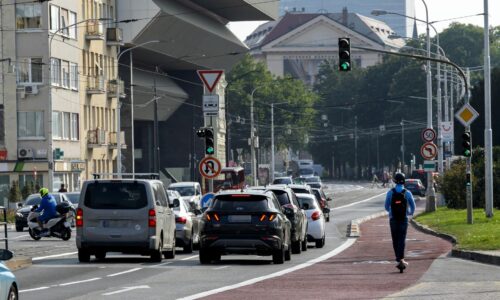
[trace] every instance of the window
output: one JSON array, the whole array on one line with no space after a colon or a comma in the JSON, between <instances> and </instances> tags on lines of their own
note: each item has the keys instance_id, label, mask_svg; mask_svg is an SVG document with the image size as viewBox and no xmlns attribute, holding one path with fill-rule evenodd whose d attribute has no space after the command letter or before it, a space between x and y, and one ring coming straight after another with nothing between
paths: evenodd
<instances>
[{"instance_id":1,"label":"window","mask_svg":"<svg viewBox=\"0 0 500 300\"><path fill-rule=\"evenodd\" d=\"M19 58L17 65L17 79L18 83L42 83L42 58Z\"/></svg>"},{"instance_id":2,"label":"window","mask_svg":"<svg viewBox=\"0 0 500 300\"><path fill-rule=\"evenodd\" d=\"M71 124L70 117L71 119L71 114L67 112L63 112L62 115L63 135L63 139L69 140L70 138Z\"/></svg>"},{"instance_id":3,"label":"window","mask_svg":"<svg viewBox=\"0 0 500 300\"><path fill-rule=\"evenodd\" d=\"M61 85L61 59L51 58L51 71L52 85L57 85L57 86Z\"/></svg>"},{"instance_id":4,"label":"window","mask_svg":"<svg viewBox=\"0 0 500 300\"><path fill-rule=\"evenodd\" d=\"M77 35L77 25L73 26L77 21L77 17L76 13L60 7L51 4L50 9L50 30L53 32L59 31L57 32L70 38L76 39Z\"/></svg>"},{"instance_id":5,"label":"window","mask_svg":"<svg viewBox=\"0 0 500 300\"><path fill-rule=\"evenodd\" d=\"M18 112L18 137L44 137L44 130L43 111L34 111L32 112Z\"/></svg>"},{"instance_id":6,"label":"window","mask_svg":"<svg viewBox=\"0 0 500 300\"><path fill-rule=\"evenodd\" d=\"M78 90L78 64L74 63L70 63L70 88L74 90Z\"/></svg>"},{"instance_id":7,"label":"window","mask_svg":"<svg viewBox=\"0 0 500 300\"><path fill-rule=\"evenodd\" d=\"M67 9L62 9L61 7L60 12L60 25L61 33L64 35L69 36L69 30L68 25L70 25L69 20L69 13Z\"/></svg>"},{"instance_id":8,"label":"window","mask_svg":"<svg viewBox=\"0 0 500 300\"><path fill-rule=\"evenodd\" d=\"M41 4L37 3L31 4L16 4L16 29L20 30L27 29L41 29Z\"/></svg>"},{"instance_id":9,"label":"window","mask_svg":"<svg viewBox=\"0 0 500 300\"><path fill-rule=\"evenodd\" d=\"M70 86L70 65L68 61L62 61L62 67L61 71L62 77L62 86L66 88L69 88Z\"/></svg>"},{"instance_id":10,"label":"window","mask_svg":"<svg viewBox=\"0 0 500 300\"><path fill-rule=\"evenodd\" d=\"M50 30L54 32L58 30L59 28L60 17L59 12L59 7L51 5L50 8Z\"/></svg>"},{"instance_id":11,"label":"window","mask_svg":"<svg viewBox=\"0 0 500 300\"><path fill-rule=\"evenodd\" d=\"M53 138L68 140L79 140L79 117L77 113L63 112L53 112L52 129L53 127Z\"/></svg>"},{"instance_id":12,"label":"window","mask_svg":"<svg viewBox=\"0 0 500 300\"><path fill-rule=\"evenodd\" d=\"M105 182L93 183L88 184L85 194L84 201L85 206L94 209L111 209L115 210L124 209L140 209L146 207L148 203L148 199L145 185L140 183L127 183Z\"/></svg>"},{"instance_id":13,"label":"window","mask_svg":"<svg viewBox=\"0 0 500 300\"><path fill-rule=\"evenodd\" d=\"M62 136L62 130L61 121L60 112L53 112L52 115L52 134L53 138L61 138Z\"/></svg>"},{"instance_id":14,"label":"window","mask_svg":"<svg viewBox=\"0 0 500 300\"><path fill-rule=\"evenodd\" d=\"M72 113L71 116L71 140L78 140L79 138L79 118L77 113Z\"/></svg>"},{"instance_id":15,"label":"window","mask_svg":"<svg viewBox=\"0 0 500 300\"><path fill-rule=\"evenodd\" d=\"M69 37L75 39L77 38L77 26L75 25L76 26L71 26L69 29ZM77 16L76 13L72 12L69 12L69 25L76 24L77 20Z\"/></svg>"}]
</instances>

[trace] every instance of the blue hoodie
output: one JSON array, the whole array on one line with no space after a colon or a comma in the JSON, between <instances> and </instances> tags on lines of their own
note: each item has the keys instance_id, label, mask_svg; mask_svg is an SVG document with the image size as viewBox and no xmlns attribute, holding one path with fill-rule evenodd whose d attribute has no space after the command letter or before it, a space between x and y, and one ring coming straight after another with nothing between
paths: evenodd
<instances>
[{"instance_id":1,"label":"blue hoodie","mask_svg":"<svg viewBox=\"0 0 500 300\"><path fill-rule=\"evenodd\" d=\"M407 209L408 207L407 215L413 215L415 210L415 202L412 193L407 190L406 189L405 197L408 203ZM386 196L385 205L385 210L389 212L389 218L392 218L391 205L393 191L394 190L390 189ZM395 188L395 190L399 193L403 192L404 187L405 186L401 184L397 184Z\"/></svg>"},{"instance_id":2,"label":"blue hoodie","mask_svg":"<svg viewBox=\"0 0 500 300\"><path fill-rule=\"evenodd\" d=\"M52 195L48 194L43 197L42 198L40 205L40 206L34 211L39 212L43 211L41 215L39 217L40 220L45 222L54 217L57 216L56 205L56 201L55 199Z\"/></svg>"}]
</instances>

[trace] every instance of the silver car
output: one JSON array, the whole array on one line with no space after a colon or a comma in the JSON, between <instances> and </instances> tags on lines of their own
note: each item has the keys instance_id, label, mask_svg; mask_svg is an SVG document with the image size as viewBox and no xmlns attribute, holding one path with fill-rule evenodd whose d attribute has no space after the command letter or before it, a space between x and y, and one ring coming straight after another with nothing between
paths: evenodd
<instances>
[{"instance_id":1,"label":"silver car","mask_svg":"<svg viewBox=\"0 0 500 300\"><path fill-rule=\"evenodd\" d=\"M175 198L173 201L176 225L176 246L182 246L185 253L192 253L193 249L197 247L199 243L200 217L202 211L192 209L190 205L183 200L179 198Z\"/></svg>"},{"instance_id":2,"label":"silver car","mask_svg":"<svg viewBox=\"0 0 500 300\"><path fill-rule=\"evenodd\" d=\"M99 260L104 259L107 252L115 252L132 253L144 255L150 255L151 261L160 262L163 254L166 258L175 258L175 216L168 199L162 182L158 180L136 179L124 179L118 180L99 179L87 181L83 184L81 198L77 211L76 222L77 231L76 238L76 243L78 250L78 257L80 262L88 262L92 254Z\"/></svg>"}]
</instances>

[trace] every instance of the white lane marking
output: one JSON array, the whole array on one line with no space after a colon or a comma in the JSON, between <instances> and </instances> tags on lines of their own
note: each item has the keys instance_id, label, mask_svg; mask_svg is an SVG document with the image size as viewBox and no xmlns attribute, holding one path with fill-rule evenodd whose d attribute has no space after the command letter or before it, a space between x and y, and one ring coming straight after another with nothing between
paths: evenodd
<instances>
[{"instance_id":1,"label":"white lane marking","mask_svg":"<svg viewBox=\"0 0 500 300\"><path fill-rule=\"evenodd\" d=\"M53 255L41 257L38 257L32 258L32 261L37 261L47 259L60 257L73 255L79 253L77 252L67 252L69 253L64 253Z\"/></svg>"},{"instance_id":2,"label":"white lane marking","mask_svg":"<svg viewBox=\"0 0 500 300\"><path fill-rule=\"evenodd\" d=\"M14 238L12 239L17 239L25 237L29 237L29 233L28 235L21 235Z\"/></svg>"},{"instance_id":3,"label":"white lane marking","mask_svg":"<svg viewBox=\"0 0 500 300\"><path fill-rule=\"evenodd\" d=\"M199 255L195 255L193 256L181 259L182 261L189 260L195 258L199 257L197 256Z\"/></svg>"},{"instance_id":4,"label":"white lane marking","mask_svg":"<svg viewBox=\"0 0 500 300\"><path fill-rule=\"evenodd\" d=\"M108 275L106 276L108 277L113 277L129 273L137 271L143 269L141 268L136 268L128 270L121 272L116 273Z\"/></svg>"},{"instance_id":5,"label":"white lane marking","mask_svg":"<svg viewBox=\"0 0 500 300\"><path fill-rule=\"evenodd\" d=\"M192 300L213 295L230 290L253 284L258 282L277 277L311 266L317 263L325 260L337 255L355 243L356 239L349 239L341 245L335 249L321 256L290 268L277 272L267 275L255 278L231 285L203 292L182 298L178 300Z\"/></svg>"},{"instance_id":6,"label":"white lane marking","mask_svg":"<svg viewBox=\"0 0 500 300\"><path fill-rule=\"evenodd\" d=\"M97 278L93 278L84 280L71 282L61 284L57 285L62 287L65 286L66 286L82 283L90 282L95 281L102 279L103 278L98 277Z\"/></svg>"},{"instance_id":7,"label":"white lane marking","mask_svg":"<svg viewBox=\"0 0 500 300\"><path fill-rule=\"evenodd\" d=\"M383 195L386 195L386 192L382 193L377 195L364 200L359 201L346 205L334 208L331 210L337 210L349 207L365 202L370 201L374 199Z\"/></svg>"},{"instance_id":8,"label":"white lane marking","mask_svg":"<svg viewBox=\"0 0 500 300\"><path fill-rule=\"evenodd\" d=\"M223 266L221 267L213 268L213 270L219 270L224 269L230 267L228 266Z\"/></svg>"},{"instance_id":9,"label":"white lane marking","mask_svg":"<svg viewBox=\"0 0 500 300\"><path fill-rule=\"evenodd\" d=\"M152 268L157 267L168 265L174 263L172 262L167 262L165 263L157 264L149 266L148 267L148 268Z\"/></svg>"},{"instance_id":10,"label":"white lane marking","mask_svg":"<svg viewBox=\"0 0 500 300\"><path fill-rule=\"evenodd\" d=\"M28 289L24 290L20 290L19 293L31 292L36 291L48 289L51 287L40 287L38 288Z\"/></svg>"},{"instance_id":11,"label":"white lane marking","mask_svg":"<svg viewBox=\"0 0 500 300\"><path fill-rule=\"evenodd\" d=\"M151 288L147 285L143 285L141 286L127 287L120 290L114 291L115 292L110 292L102 294L104 296L108 296L120 293L126 292L137 289L147 289Z\"/></svg>"}]
</instances>

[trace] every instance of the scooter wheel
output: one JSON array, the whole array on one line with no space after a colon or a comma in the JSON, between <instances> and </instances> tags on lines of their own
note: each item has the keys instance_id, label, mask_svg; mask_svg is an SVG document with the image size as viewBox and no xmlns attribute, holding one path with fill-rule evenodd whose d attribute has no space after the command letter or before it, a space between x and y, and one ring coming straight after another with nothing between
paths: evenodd
<instances>
[{"instance_id":1,"label":"scooter wheel","mask_svg":"<svg viewBox=\"0 0 500 300\"><path fill-rule=\"evenodd\" d=\"M34 240L36 240L36 241L41 239L41 237L35 233L33 231L30 227L29 229L29 233L30 237Z\"/></svg>"},{"instance_id":2,"label":"scooter wheel","mask_svg":"<svg viewBox=\"0 0 500 300\"><path fill-rule=\"evenodd\" d=\"M64 229L61 236L62 240L66 241L70 239L71 237L71 229L70 231L67 227L66 229Z\"/></svg>"}]
</instances>

